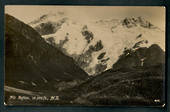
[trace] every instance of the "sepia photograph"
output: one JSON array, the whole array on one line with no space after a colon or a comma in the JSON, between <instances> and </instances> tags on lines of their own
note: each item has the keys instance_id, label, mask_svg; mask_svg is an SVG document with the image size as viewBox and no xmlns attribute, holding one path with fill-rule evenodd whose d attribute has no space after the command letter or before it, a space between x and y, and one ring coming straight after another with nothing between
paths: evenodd
<instances>
[{"instance_id":1,"label":"sepia photograph","mask_svg":"<svg viewBox=\"0 0 170 112\"><path fill-rule=\"evenodd\" d=\"M164 107L165 105L165 49L165 7L157 6L75 6L53 5L6 5L5 8L4 22L5 58L5 75L4 88L5 100L4 105L12 105L55 106L153 106Z\"/></svg>"}]
</instances>

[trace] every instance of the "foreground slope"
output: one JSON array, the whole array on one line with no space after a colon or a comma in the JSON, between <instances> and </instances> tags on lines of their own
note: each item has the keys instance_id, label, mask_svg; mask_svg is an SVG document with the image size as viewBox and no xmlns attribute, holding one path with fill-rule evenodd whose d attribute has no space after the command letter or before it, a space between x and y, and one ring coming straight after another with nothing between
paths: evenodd
<instances>
[{"instance_id":1,"label":"foreground slope","mask_svg":"<svg viewBox=\"0 0 170 112\"><path fill-rule=\"evenodd\" d=\"M62 82L62 81L66 82L71 81L78 81L84 79L86 79L88 76L83 70L76 65L74 64L74 60L71 58L65 55L60 51L52 46L46 43L45 41L34 29L13 17L7 14L5 16L5 85L15 87L22 89L36 90L49 89L54 87L56 83Z\"/></svg>"},{"instance_id":2,"label":"foreground slope","mask_svg":"<svg viewBox=\"0 0 170 112\"><path fill-rule=\"evenodd\" d=\"M165 54L163 50L157 45L153 45L148 48L141 48L136 51L127 50L122 54L117 62L113 65L112 69L106 71L96 76L91 78L85 82L77 86L70 89L68 89L62 92L63 96L63 100L66 97L70 97L66 94L68 91L72 94L74 94L74 98L70 99L74 104L89 105L144 105L149 106L147 105L154 106L152 105L162 106L165 102L165 88L164 83L165 79ZM145 56L145 61L144 59L142 64L141 62L141 58Z\"/></svg>"}]
</instances>

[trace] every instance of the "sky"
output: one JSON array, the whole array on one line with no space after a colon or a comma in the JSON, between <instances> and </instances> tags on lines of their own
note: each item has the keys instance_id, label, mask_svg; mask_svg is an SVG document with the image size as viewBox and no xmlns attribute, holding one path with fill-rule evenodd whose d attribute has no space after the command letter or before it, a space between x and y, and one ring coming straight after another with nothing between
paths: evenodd
<instances>
[{"instance_id":1,"label":"sky","mask_svg":"<svg viewBox=\"0 0 170 112\"><path fill-rule=\"evenodd\" d=\"M86 20L87 21L91 20L110 19L116 19L128 17L137 17L141 16L145 18L145 19L149 21L156 26L162 29L163 30L165 30L165 7L157 6L71 6L47 5L6 5L5 8L5 13L7 13L13 16L26 23L28 23L36 19L42 15L50 12L51 13L60 12L64 12L67 16L72 18L76 20L82 21Z\"/></svg>"}]
</instances>

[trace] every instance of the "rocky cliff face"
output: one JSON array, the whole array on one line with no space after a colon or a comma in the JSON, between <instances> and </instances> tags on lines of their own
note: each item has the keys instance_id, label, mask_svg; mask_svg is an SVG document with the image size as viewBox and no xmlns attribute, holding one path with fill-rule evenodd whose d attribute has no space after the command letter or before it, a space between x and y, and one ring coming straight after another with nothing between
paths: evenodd
<instances>
[{"instance_id":1,"label":"rocky cliff face","mask_svg":"<svg viewBox=\"0 0 170 112\"><path fill-rule=\"evenodd\" d=\"M144 47L138 48L138 49L134 51L130 49L126 49L122 55L120 56L118 61L114 64L113 65L112 69L117 70L115 69L127 68L144 67L149 67L157 65L159 65L159 64L164 66L165 62L165 52L156 44L151 45L149 48Z\"/></svg>"}]
</instances>

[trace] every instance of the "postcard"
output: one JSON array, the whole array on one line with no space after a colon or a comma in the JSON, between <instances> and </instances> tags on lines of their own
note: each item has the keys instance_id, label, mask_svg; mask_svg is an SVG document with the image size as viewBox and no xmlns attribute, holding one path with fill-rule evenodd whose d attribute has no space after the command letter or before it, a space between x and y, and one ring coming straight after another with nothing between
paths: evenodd
<instances>
[{"instance_id":1,"label":"postcard","mask_svg":"<svg viewBox=\"0 0 170 112\"><path fill-rule=\"evenodd\" d=\"M155 6L81 6L41 5L6 5L5 8L5 59L5 83L4 87L5 99L5 105L35 105L39 106L43 105L62 106L148 106L165 106L165 7Z\"/></svg>"}]
</instances>

